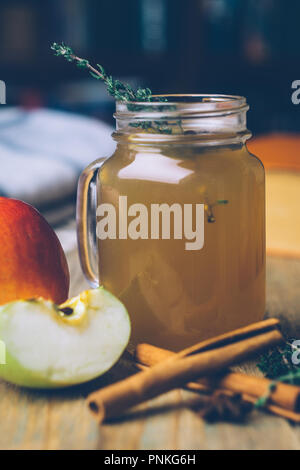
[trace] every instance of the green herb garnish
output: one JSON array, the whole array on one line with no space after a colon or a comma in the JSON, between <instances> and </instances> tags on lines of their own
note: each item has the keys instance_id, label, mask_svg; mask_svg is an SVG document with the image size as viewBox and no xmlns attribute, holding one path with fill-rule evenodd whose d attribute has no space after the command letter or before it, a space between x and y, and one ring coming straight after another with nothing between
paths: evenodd
<instances>
[{"instance_id":1,"label":"green herb garnish","mask_svg":"<svg viewBox=\"0 0 300 470\"><path fill-rule=\"evenodd\" d=\"M118 101L122 101L127 103L134 102L158 102L157 111L163 110L159 106L159 102L164 102L168 101L165 98L153 97L152 92L149 88L139 88L135 91L129 84L125 84L118 80L107 74L103 66L98 63L96 67L92 66L88 60L78 57L73 51L71 47L67 46L64 43L60 44L54 43L51 47L56 56L62 56L69 62L73 62L80 68L87 69L92 77L105 83L108 93ZM165 134L172 134L175 125L163 120L163 121L146 121L130 123L131 128L132 127L140 128L147 131L153 131ZM132 104L127 106L130 111L148 110L153 111L152 107L147 108ZM177 120L175 124L183 132L181 121ZM170 106L168 110L172 110L175 108Z\"/></svg>"},{"instance_id":2,"label":"green herb garnish","mask_svg":"<svg viewBox=\"0 0 300 470\"><path fill-rule=\"evenodd\" d=\"M102 80L106 85L108 93L118 101L127 101L149 102L152 98L152 91L148 88L138 88L135 92L129 84L124 84L120 81L107 74L104 69L100 64L97 64L97 68L93 67L88 60L78 57L73 51L71 47L67 46L63 43L61 45L54 42L50 49L54 50L56 56L62 56L69 62L74 62L79 68L87 69L92 77L98 80Z\"/></svg>"},{"instance_id":3,"label":"green herb garnish","mask_svg":"<svg viewBox=\"0 0 300 470\"><path fill-rule=\"evenodd\" d=\"M279 377L286 376L293 377L289 374L296 374L294 378L298 380L297 373L298 375L300 371L300 367L292 363L292 355L297 349L293 344L294 339L288 339L285 344L281 348L280 346L273 348L264 354L260 356L260 360L257 366L264 375L269 378L278 380ZM300 379L297 383L300 384Z\"/></svg>"},{"instance_id":4,"label":"green herb garnish","mask_svg":"<svg viewBox=\"0 0 300 470\"><path fill-rule=\"evenodd\" d=\"M276 347L261 355L260 360L257 366L266 377L272 379L272 380L266 392L263 396L259 397L255 404L256 409L265 407L269 400L278 383L288 383L294 385L300 385L300 367L292 363L292 355L298 349L293 344L294 339L288 339L283 347Z\"/></svg>"},{"instance_id":5,"label":"green herb garnish","mask_svg":"<svg viewBox=\"0 0 300 470\"><path fill-rule=\"evenodd\" d=\"M277 384L277 383L278 382L275 381L271 382L265 394L258 398L254 405L256 409L257 408L264 408L267 404L274 390L275 392Z\"/></svg>"},{"instance_id":6,"label":"green herb garnish","mask_svg":"<svg viewBox=\"0 0 300 470\"><path fill-rule=\"evenodd\" d=\"M209 223L214 223L216 220L214 215L213 208L218 205L225 205L229 203L229 201L227 200L218 200L211 204L207 202L206 202L205 206L205 210L208 224Z\"/></svg>"}]
</instances>

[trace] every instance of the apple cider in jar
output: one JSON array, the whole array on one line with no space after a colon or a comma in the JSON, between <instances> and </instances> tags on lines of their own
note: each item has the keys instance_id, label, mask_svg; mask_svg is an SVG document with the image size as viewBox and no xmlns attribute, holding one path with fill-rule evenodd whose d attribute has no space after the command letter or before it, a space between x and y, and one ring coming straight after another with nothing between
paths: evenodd
<instances>
[{"instance_id":1,"label":"apple cider in jar","mask_svg":"<svg viewBox=\"0 0 300 470\"><path fill-rule=\"evenodd\" d=\"M265 192L264 169L258 158L248 152L245 141L251 136L246 127L247 104L243 97L211 95L183 96L165 96L167 101L144 103L117 103L117 129L113 136L117 143L116 151L111 158L93 163L81 179L81 186L86 188L94 173L97 196L97 211L96 230L100 283L123 301L131 317L133 342L147 342L161 347L178 350L205 339L262 319L265 308ZM79 236L82 264L88 277L95 281L84 240Z\"/></svg>"}]
</instances>

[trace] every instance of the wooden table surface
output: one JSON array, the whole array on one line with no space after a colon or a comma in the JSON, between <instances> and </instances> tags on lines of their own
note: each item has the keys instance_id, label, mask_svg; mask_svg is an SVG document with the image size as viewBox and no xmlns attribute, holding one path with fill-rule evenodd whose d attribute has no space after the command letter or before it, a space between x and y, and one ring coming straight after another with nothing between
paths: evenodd
<instances>
[{"instance_id":1,"label":"wooden table surface","mask_svg":"<svg viewBox=\"0 0 300 470\"><path fill-rule=\"evenodd\" d=\"M247 424L237 425L224 423L208 424L201 420L188 406L191 397L190 393L179 390L167 394L149 402L138 410L131 418L98 427L86 406L85 397L88 392L124 373L124 365L120 365L105 377L84 386L70 390L51 392L28 391L0 382L0 449L60 449L149 450L178 449L187 450L222 449L275 449L279 450L290 449L300 449L300 426L295 426L283 419L256 411L251 416ZM300 338L300 260L294 260L269 258L267 270L267 307L269 316L279 316L283 321L285 326L294 337ZM73 279L72 291L77 292L84 286L81 276L77 270L78 262L75 258L70 260Z\"/></svg>"}]
</instances>

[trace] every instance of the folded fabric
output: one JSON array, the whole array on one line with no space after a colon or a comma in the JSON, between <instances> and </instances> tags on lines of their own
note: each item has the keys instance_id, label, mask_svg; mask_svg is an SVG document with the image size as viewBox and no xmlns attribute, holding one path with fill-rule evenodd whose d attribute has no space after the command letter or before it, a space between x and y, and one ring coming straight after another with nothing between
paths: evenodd
<instances>
[{"instance_id":1,"label":"folded fabric","mask_svg":"<svg viewBox=\"0 0 300 470\"><path fill-rule=\"evenodd\" d=\"M39 208L46 216L51 224L58 224L75 213L75 196L78 177L84 167L97 158L110 155L116 146L111 136L112 128L105 124L94 119L64 112L45 109L27 111L16 108L6 108L0 107L0 195L21 199Z\"/></svg>"}]
</instances>

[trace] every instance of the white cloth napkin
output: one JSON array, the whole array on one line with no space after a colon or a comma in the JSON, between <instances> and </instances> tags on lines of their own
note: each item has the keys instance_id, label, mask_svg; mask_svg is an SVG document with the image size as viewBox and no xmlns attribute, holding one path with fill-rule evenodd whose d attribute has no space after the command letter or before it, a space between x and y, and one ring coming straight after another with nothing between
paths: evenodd
<instances>
[{"instance_id":1,"label":"white cloth napkin","mask_svg":"<svg viewBox=\"0 0 300 470\"><path fill-rule=\"evenodd\" d=\"M26 111L16 108L0 108L0 195L21 199L35 206L43 212L50 223L54 225L63 222L69 217L74 215L75 207L74 203L77 183L79 175L88 164L99 157L112 155L116 144L111 137L112 128L105 124L94 119L64 112L45 109Z\"/></svg>"}]
</instances>

